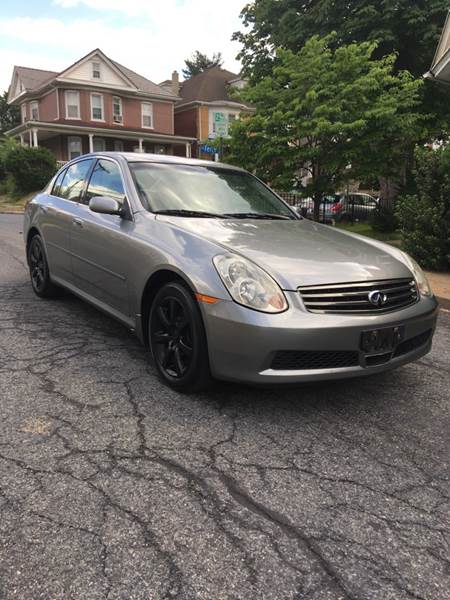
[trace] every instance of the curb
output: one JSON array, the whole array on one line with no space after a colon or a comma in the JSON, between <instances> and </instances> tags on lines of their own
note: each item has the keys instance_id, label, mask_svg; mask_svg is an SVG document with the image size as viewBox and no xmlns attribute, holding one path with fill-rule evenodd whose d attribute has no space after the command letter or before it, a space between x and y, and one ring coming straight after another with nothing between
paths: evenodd
<instances>
[{"instance_id":1,"label":"curb","mask_svg":"<svg viewBox=\"0 0 450 600\"><path fill-rule=\"evenodd\" d=\"M436 296L437 302L438 300L439 306L440 308L446 311L450 311L450 299L448 298L444 298Z\"/></svg>"}]
</instances>

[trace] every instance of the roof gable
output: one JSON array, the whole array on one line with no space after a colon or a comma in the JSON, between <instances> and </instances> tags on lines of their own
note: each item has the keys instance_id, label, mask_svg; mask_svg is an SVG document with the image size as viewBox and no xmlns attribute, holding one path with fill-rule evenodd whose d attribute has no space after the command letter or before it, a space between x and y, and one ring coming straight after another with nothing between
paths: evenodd
<instances>
[{"instance_id":1,"label":"roof gable","mask_svg":"<svg viewBox=\"0 0 450 600\"><path fill-rule=\"evenodd\" d=\"M432 70L443 57L450 48L450 10L447 14L446 20L443 28L433 61Z\"/></svg>"},{"instance_id":2,"label":"roof gable","mask_svg":"<svg viewBox=\"0 0 450 600\"><path fill-rule=\"evenodd\" d=\"M116 64L103 54L102 50L96 49L85 56L57 75L57 79L72 82L90 82L96 85L119 88L126 88L137 89L137 86L120 70ZM93 78L93 63L98 63L100 71L100 78Z\"/></svg>"},{"instance_id":3,"label":"roof gable","mask_svg":"<svg viewBox=\"0 0 450 600\"><path fill-rule=\"evenodd\" d=\"M44 83L54 78L57 74L57 72L33 68L19 66L15 66L9 91L8 100L10 102L21 94L27 91L32 91L40 87Z\"/></svg>"},{"instance_id":4,"label":"roof gable","mask_svg":"<svg viewBox=\"0 0 450 600\"><path fill-rule=\"evenodd\" d=\"M75 84L89 84L108 89L127 90L132 92L164 97L172 101L177 99L170 90L164 88L124 66L106 56L100 49L95 49L59 73L52 71L15 66L9 90L8 102L12 102L21 94L27 92L37 92L44 86L53 81L58 81ZM92 78L92 62L100 62L101 79Z\"/></svg>"}]
</instances>

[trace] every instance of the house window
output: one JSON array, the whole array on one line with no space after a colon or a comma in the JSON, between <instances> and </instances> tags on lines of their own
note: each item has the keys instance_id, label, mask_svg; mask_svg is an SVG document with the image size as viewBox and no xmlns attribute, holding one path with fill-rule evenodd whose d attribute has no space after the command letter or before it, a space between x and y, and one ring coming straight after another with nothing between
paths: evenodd
<instances>
[{"instance_id":1,"label":"house window","mask_svg":"<svg viewBox=\"0 0 450 600\"><path fill-rule=\"evenodd\" d=\"M142 103L142 127L145 128L153 128L153 105L150 103Z\"/></svg>"},{"instance_id":2,"label":"house window","mask_svg":"<svg viewBox=\"0 0 450 600\"><path fill-rule=\"evenodd\" d=\"M122 123L122 102L120 97L114 95L113 100L113 122L116 123Z\"/></svg>"},{"instance_id":3,"label":"house window","mask_svg":"<svg viewBox=\"0 0 450 600\"><path fill-rule=\"evenodd\" d=\"M104 152L105 150L105 140L102 138L94 137L93 140L93 148L94 152Z\"/></svg>"},{"instance_id":4,"label":"house window","mask_svg":"<svg viewBox=\"0 0 450 600\"><path fill-rule=\"evenodd\" d=\"M114 143L114 151L121 152L122 152L124 148L122 140L115 140Z\"/></svg>"},{"instance_id":5,"label":"house window","mask_svg":"<svg viewBox=\"0 0 450 600\"><path fill-rule=\"evenodd\" d=\"M91 94L91 116L92 120L102 121L104 120L103 101L103 96L99 94Z\"/></svg>"},{"instance_id":6,"label":"house window","mask_svg":"<svg viewBox=\"0 0 450 600\"><path fill-rule=\"evenodd\" d=\"M75 136L68 136L68 159L70 160L79 156L82 154L82 144L81 137Z\"/></svg>"},{"instance_id":7,"label":"house window","mask_svg":"<svg viewBox=\"0 0 450 600\"><path fill-rule=\"evenodd\" d=\"M93 61L92 64L92 78L95 79L101 79L101 67L100 62L96 61Z\"/></svg>"},{"instance_id":8,"label":"house window","mask_svg":"<svg viewBox=\"0 0 450 600\"><path fill-rule=\"evenodd\" d=\"M23 124L27 119L27 110L26 103L22 103L24 104L21 104L21 118Z\"/></svg>"},{"instance_id":9,"label":"house window","mask_svg":"<svg viewBox=\"0 0 450 600\"><path fill-rule=\"evenodd\" d=\"M65 96L66 118L69 119L80 119L80 100L78 91L66 91Z\"/></svg>"},{"instance_id":10,"label":"house window","mask_svg":"<svg viewBox=\"0 0 450 600\"><path fill-rule=\"evenodd\" d=\"M30 103L30 106L31 120L35 121L39 120L39 116L38 103L37 101L34 101Z\"/></svg>"}]
</instances>

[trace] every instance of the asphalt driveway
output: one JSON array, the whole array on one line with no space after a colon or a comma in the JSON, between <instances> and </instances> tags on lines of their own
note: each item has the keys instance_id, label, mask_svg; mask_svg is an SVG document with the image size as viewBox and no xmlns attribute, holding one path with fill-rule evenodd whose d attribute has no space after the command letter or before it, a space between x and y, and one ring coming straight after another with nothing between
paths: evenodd
<instances>
[{"instance_id":1,"label":"asphalt driveway","mask_svg":"<svg viewBox=\"0 0 450 600\"><path fill-rule=\"evenodd\" d=\"M186 397L164 388L158 381L143 349L126 329L69 294L57 301L41 301L32 294L25 263L18 216L0 215L0 599L42 599L265 599L357 600L450 599L449 480L450 314L442 312L432 353L419 362L383 375L349 382L308 385L297 389L264 391L223 384L209 394Z\"/></svg>"}]
</instances>

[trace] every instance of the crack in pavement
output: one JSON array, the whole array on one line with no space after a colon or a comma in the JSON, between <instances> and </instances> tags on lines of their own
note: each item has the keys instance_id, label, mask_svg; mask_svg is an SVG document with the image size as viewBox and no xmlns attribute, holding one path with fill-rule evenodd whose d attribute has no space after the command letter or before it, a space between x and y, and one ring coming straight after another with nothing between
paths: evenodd
<instances>
[{"instance_id":1,"label":"crack in pavement","mask_svg":"<svg viewBox=\"0 0 450 600\"><path fill-rule=\"evenodd\" d=\"M255 390L224 383L208 394L184 397L160 385L146 352L123 327L68 294L57 301L40 301L30 291L21 243L13 237L17 220L0 218L0 334L0 599L96 599L262 600L448 600L450 585L449 536L450 491L449 487L448 412L450 315L441 315L432 354L416 363L372 379L304 385L296 390Z\"/></svg>"}]
</instances>

